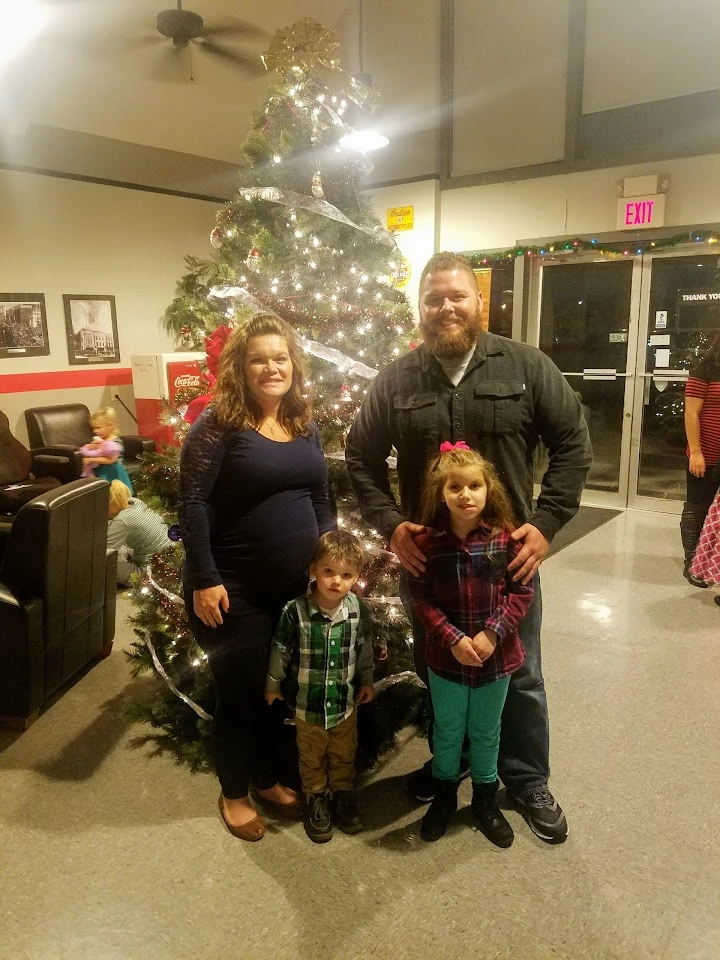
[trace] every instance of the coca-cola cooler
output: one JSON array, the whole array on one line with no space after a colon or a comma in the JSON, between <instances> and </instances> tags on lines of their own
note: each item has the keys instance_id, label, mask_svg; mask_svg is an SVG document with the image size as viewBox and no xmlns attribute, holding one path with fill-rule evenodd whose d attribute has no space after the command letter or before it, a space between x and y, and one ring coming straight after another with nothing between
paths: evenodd
<instances>
[{"instance_id":1,"label":"coca-cola cooler","mask_svg":"<svg viewBox=\"0 0 720 960\"><path fill-rule=\"evenodd\" d=\"M154 438L158 446L172 441L174 431L161 421L169 406L176 406L176 397L180 391L200 387L201 363L205 358L204 352L178 352L171 353L131 356L131 365L139 434Z\"/></svg>"}]
</instances>

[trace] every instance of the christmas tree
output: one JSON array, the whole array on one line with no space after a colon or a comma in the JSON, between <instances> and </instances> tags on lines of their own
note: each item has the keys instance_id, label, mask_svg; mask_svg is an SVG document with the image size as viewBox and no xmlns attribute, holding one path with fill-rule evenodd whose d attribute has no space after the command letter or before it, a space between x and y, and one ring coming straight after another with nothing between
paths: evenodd
<instances>
[{"instance_id":1,"label":"christmas tree","mask_svg":"<svg viewBox=\"0 0 720 960\"><path fill-rule=\"evenodd\" d=\"M399 727L422 720L424 695L413 674L410 630L397 594L398 564L380 537L362 521L352 495L343 460L344 438L375 371L412 346L414 322L406 297L395 286L401 259L393 237L383 230L357 185L372 167L366 157L347 148L345 138L363 126L376 103L373 90L342 70L335 35L308 18L277 34L263 60L273 75L265 109L256 116L242 148L246 161L237 197L221 209L209 240L215 253L207 262L187 258L188 271L179 284L179 294L166 313L165 323L183 349L207 349L206 395L176 397L177 409L167 411L177 441L146 462L137 486L139 495L175 522L180 443L189 423L210 399L217 361L230 328L258 311L274 313L289 322L300 338L308 360L314 415L322 436L340 525L359 535L369 557L358 587L374 616L377 694L370 708L360 711L359 765L369 767L392 742ZM151 740L197 770L210 766L209 733L215 693L204 656L192 639L180 595L182 546L175 551L163 554L130 592L137 607L133 621L138 640L129 654L135 674L154 669L157 676L155 696L133 706L134 719L153 725Z\"/></svg>"}]
</instances>

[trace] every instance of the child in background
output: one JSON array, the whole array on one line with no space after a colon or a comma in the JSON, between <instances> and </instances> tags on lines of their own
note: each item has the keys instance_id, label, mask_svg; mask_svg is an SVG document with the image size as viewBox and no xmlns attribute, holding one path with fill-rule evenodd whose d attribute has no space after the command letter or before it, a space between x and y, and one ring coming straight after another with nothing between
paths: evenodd
<instances>
[{"instance_id":1,"label":"child in background","mask_svg":"<svg viewBox=\"0 0 720 960\"><path fill-rule=\"evenodd\" d=\"M110 483L108 539L107 547L118 551L117 578L117 586L126 586L132 573L142 573L154 556L173 547L173 541L168 537L167 526L161 517L139 499L132 498L128 488L121 480L114 480Z\"/></svg>"},{"instance_id":2,"label":"child in background","mask_svg":"<svg viewBox=\"0 0 720 960\"><path fill-rule=\"evenodd\" d=\"M134 496L132 484L122 460L124 449L123 444L118 435L118 425L115 410L109 406L95 412L91 417L91 426L95 435L92 442L80 448L83 458L83 477L94 476L111 482L116 479L122 481Z\"/></svg>"},{"instance_id":3,"label":"child in background","mask_svg":"<svg viewBox=\"0 0 720 960\"><path fill-rule=\"evenodd\" d=\"M311 582L306 594L286 604L273 639L266 686L266 699L269 705L276 699L286 699L294 706L301 779L306 801L305 828L308 837L317 844L332 839L333 823L346 833L355 834L363 829L354 793L357 722L355 705L369 702L373 695L373 640L369 612L351 589L357 581L363 564L363 553L357 538L343 531L330 531L320 538L310 569Z\"/></svg>"},{"instance_id":4,"label":"child in background","mask_svg":"<svg viewBox=\"0 0 720 960\"><path fill-rule=\"evenodd\" d=\"M462 747L466 733L470 742L470 768L473 787L472 812L479 830L496 846L509 847L515 838L511 827L497 806L497 762L502 712L511 674L521 666L525 655L516 629L531 605L534 587L513 582L506 569L519 548L509 537L515 526L507 494L491 464L461 441L454 444L444 442L428 470L422 497L420 522L428 528L415 541L427 559L425 572L418 577L409 577L412 602L426 628L426 651L431 698L434 714L432 771L437 783L436 795L422 821L421 837L432 842L444 835L450 818L456 812Z\"/></svg>"}]
</instances>

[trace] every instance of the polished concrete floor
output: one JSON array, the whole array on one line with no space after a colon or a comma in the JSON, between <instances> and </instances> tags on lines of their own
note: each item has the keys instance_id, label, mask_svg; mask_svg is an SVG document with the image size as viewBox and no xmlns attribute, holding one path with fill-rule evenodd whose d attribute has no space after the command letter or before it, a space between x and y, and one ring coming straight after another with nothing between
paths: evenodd
<instances>
[{"instance_id":1,"label":"polished concrete floor","mask_svg":"<svg viewBox=\"0 0 720 960\"><path fill-rule=\"evenodd\" d=\"M709 590L692 589L680 577L678 518L659 514L624 513L549 559L543 568L545 610L544 653L553 735L553 788L567 810L571 833L566 845L550 847L536 839L516 814L509 814L516 831L515 846L503 852L470 828L466 809L443 841L424 845L417 836L421 812L404 799L404 776L426 757L426 744L410 738L361 790L370 829L354 839L341 835L321 848L308 842L300 824L273 826L261 843L250 845L232 838L218 820L216 782L208 775L195 776L131 743L138 732L123 722L123 703L143 682L131 680L120 649L89 672L24 735L0 733L0 959L11 960L339 960L382 957L391 960L581 960L718 960L720 956L720 613Z\"/></svg>"}]
</instances>

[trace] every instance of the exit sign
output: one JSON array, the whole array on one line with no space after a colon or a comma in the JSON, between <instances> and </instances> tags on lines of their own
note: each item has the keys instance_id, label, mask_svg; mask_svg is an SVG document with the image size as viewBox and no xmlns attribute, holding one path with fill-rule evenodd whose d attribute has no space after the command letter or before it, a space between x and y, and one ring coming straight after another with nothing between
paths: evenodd
<instances>
[{"instance_id":1,"label":"exit sign","mask_svg":"<svg viewBox=\"0 0 720 960\"><path fill-rule=\"evenodd\" d=\"M617 226L619 230L640 229L663 226L665 218L665 194L655 194L651 195L621 198L618 202L618 211Z\"/></svg>"}]
</instances>

